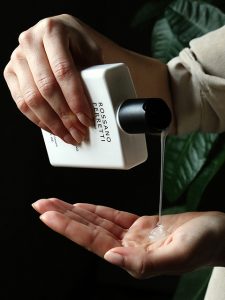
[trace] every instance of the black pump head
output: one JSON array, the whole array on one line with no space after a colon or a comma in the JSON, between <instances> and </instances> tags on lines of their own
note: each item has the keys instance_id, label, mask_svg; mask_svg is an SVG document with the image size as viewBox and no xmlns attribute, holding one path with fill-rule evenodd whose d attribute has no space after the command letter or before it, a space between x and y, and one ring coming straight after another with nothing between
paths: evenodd
<instances>
[{"instance_id":1,"label":"black pump head","mask_svg":"<svg viewBox=\"0 0 225 300\"><path fill-rule=\"evenodd\" d=\"M129 99L123 102L120 107L118 113L118 119L121 127L125 132L130 133L148 133L153 134L160 133L168 128L170 124L172 117L171 112L165 101L159 98L144 98L140 99Z\"/></svg>"}]
</instances>

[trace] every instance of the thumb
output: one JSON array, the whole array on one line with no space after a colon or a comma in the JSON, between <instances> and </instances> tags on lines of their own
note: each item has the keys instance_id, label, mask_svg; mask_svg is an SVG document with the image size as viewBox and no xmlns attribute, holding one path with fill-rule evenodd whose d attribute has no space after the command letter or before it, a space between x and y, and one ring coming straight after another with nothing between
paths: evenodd
<instances>
[{"instance_id":1,"label":"thumb","mask_svg":"<svg viewBox=\"0 0 225 300\"><path fill-rule=\"evenodd\" d=\"M132 275L133 277L138 278L144 278L144 273L143 275L144 270L143 265L144 252L142 248L136 247L117 247L111 249L105 253L104 258L107 261L117 266L122 268Z\"/></svg>"},{"instance_id":2,"label":"thumb","mask_svg":"<svg viewBox=\"0 0 225 300\"><path fill-rule=\"evenodd\" d=\"M139 247L119 247L113 248L106 252L104 256L105 260L124 269L134 277L140 279L148 278L164 274L180 274L183 270L187 268L187 256L184 252L174 248L166 246L164 247L158 248L151 250L146 251L146 249Z\"/></svg>"}]
</instances>

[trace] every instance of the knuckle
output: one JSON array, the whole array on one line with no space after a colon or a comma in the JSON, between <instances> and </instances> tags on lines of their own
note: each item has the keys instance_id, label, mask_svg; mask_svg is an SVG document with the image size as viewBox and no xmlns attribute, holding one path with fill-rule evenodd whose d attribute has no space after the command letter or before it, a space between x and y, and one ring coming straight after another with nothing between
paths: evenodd
<instances>
[{"instance_id":1,"label":"knuckle","mask_svg":"<svg viewBox=\"0 0 225 300\"><path fill-rule=\"evenodd\" d=\"M60 15L62 16L60 17L67 18L71 18L72 16L70 14L64 13Z\"/></svg>"},{"instance_id":2,"label":"knuckle","mask_svg":"<svg viewBox=\"0 0 225 300\"><path fill-rule=\"evenodd\" d=\"M20 59L19 58L18 52L16 48L12 53L10 59L13 61Z\"/></svg>"},{"instance_id":3,"label":"knuckle","mask_svg":"<svg viewBox=\"0 0 225 300\"><path fill-rule=\"evenodd\" d=\"M75 115L70 112L66 111L59 111L58 114L60 118L62 121L62 122L66 128L77 127L79 126L79 122Z\"/></svg>"},{"instance_id":4,"label":"knuckle","mask_svg":"<svg viewBox=\"0 0 225 300\"><path fill-rule=\"evenodd\" d=\"M18 38L19 44L23 45L24 44L30 43L30 42L32 38L31 29L27 29L29 30L26 30L20 33Z\"/></svg>"},{"instance_id":5,"label":"knuckle","mask_svg":"<svg viewBox=\"0 0 225 300\"><path fill-rule=\"evenodd\" d=\"M20 95L15 95L14 98L15 96L15 101L19 110L24 114L26 115L26 114L29 110L29 108L25 101L24 102L24 98Z\"/></svg>"},{"instance_id":6,"label":"knuckle","mask_svg":"<svg viewBox=\"0 0 225 300\"><path fill-rule=\"evenodd\" d=\"M37 85L40 92L44 97L51 97L53 95L54 91L57 86L57 84L53 77L49 76L43 76L37 79Z\"/></svg>"},{"instance_id":7,"label":"knuckle","mask_svg":"<svg viewBox=\"0 0 225 300\"><path fill-rule=\"evenodd\" d=\"M38 22L36 26L39 28L37 29L41 28L45 34L50 35L53 33L58 32L62 32L62 31L64 27L63 23L58 20L59 19L52 17L48 17L50 18L45 18Z\"/></svg>"},{"instance_id":8,"label":"knuckle","mask_svg":"<svg viewBox=\"0 0 225 300\"><path fill-rule=\"evenodd\" d=\"M33 89L28 89L24 92L23 97L25 102L28 106L29 107L34 108L34 109L40 106L42 102L42 98L40 96L38 92Z\"/></svg>"},{"instance_id":9,"label":"knuckle","mask_svg":"<svg viewBox=\"0 0 225 300\"><path fill-rule=\"evenodd\" d=\"M59 108L58 113L58 115L60 118L64 123L68 122L68 121L70 118L70 114L68 113L69 112Z\"/></svg>"},{"instance_id":10,"label":"knuckle","mask_svg":"<svg viewBox=\"0 0 225 300\"><path fill-rule=\"evenodd\" d=\"M53 133L55 135L61 137L63 137L65 133L65 129L64 128L60 122L52 121L54 122L49 122L48 126Z\"/></svg>"},{"instance_id":11,"label":"knuckle","mask_svg":"<svg viewBox=\"0 0 225 300\"><path fill-rule=\"evenodd\" d=\"M55 76L58 80L62 80L71 76L72 74L72 68L71 64L67 61L59 58L59 59L56 60L53 65L53 71L55 75Z\"/></svg>"},{"instance_id":12,"label":"knuckle","mask_svg":"<svg viewBox=\"0 0 225 300\"><path fill-rule=\"evenodd\" d=\"M21 46L18 46L18 47L14 49L11 55L10 59L13 61L23 59L23 55L22 53Z\"/></svg>"},{"instance_id":13,"label":"knuckle","mask_svg":"<svg viewBox=\"0 0 225 300\"><path fill-rule=\"evenodd\" d=\"M76 113L82 111L83 109L83 102L80 100L78 99L82 99L81 98L77 92L77 96L75 98L71 98L68 102L69 102L69 107L70 105L71 111L72 111Z\"/></svg>"},{"instance_id":14,"label":"knuckle","mask_svg":"<svg viewBox=\"0 0 225 300\"><path fill-rule=\"evenodd\" d=\"M39 27L45 30L44 31L48 30L47 31L53 27L55 22L54 21L52 18L45 18L41 20L36 24L36 28L40 28Z\"/></svg>"},{"instance_id":15,"label":"knuckle","mask_svg":"<svg viewBox=\"0 0 225 300\"><path fill-rule=\"evenodd\" d=\"M3 76L5 79L6 81L7 79L10 75L11 73L10 68L11 70L9 62L5 67L3 71Z\"/></svg>"}]
</instances>

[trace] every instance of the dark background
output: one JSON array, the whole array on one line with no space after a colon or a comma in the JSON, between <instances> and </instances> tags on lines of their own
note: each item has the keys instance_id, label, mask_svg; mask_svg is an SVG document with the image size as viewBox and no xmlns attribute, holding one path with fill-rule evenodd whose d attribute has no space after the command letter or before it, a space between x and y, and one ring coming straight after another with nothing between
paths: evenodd
<instances>
[{"instance_id":1,"label":"dark background","mask_svg":"<svg viewBox=\"0 0 225 300\"><path fill-rule=\"evenodd\" d=\"M0 227L1 233L1 271L0 300L18 299L87 299L91 294L91 299L171 299L177 281L177 277L167 277L163 276L145 280L138 280L134 279L124 271L111 265L103 260L47 228L39 219L37 213L31 208L31 203L42 197L57 197L69 202L88 202L106 205L143 215L157 213L158 206L159 172L159 140L154 137L147 137L149 152L149 159L143 164L129 171L55 168L49 164L40 129L35 126L20 113L14 103L4 80L1 75L1 99L0 103L1 119L1 191ZM81 19L98 30L127 48L147 54L149 50L149 37L136 31L129 26L132 17L145 1L77 1L30 1L5 3L5 8L1 10L6 20L1 20L1 74L8 61L11 53L17 45L18 35L44 17L65 13L71 14Z\"/></svg>"}]
</instances>

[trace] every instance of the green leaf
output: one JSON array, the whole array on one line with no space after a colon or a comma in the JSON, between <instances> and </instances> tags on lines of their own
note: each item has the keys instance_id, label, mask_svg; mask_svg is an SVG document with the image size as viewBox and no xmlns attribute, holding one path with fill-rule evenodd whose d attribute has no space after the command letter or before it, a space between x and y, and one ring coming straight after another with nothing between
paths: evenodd
<instances>
[{"instance_id":1,"label":"green leaf","mask_svg":"<svg viewBox=\"0 0 225 300\"><path fill-rule=\"evenodd\" d=\"M165 12L165 16L167 19L174 33L182 44L187 45L190 40L194 38L198 37L208 32L216 29L220 27L225 24L225 16L221 10L209 4L195 1L185 0L173 1L167 8Z\"/></svg>"},{"instance_id":2,"label":"green leaf","mask_svg":"<svg viewBox=\"0 0 225 300\"><path fill-rule=\"evenodd\" d=\"M206 161L209 153L214 143L217 138L218 134L206 133L208 134L196 133L192 133L194 134L184 135L179 137L173 136L167 138L166 146L165 150L164 177L164 191L165 195L169 202L174 203L182 194L187 188L191 182L196 176Z\"/></svg>"},{"instance_id":3,"label":"green leaf","mask_svg":"<svg viewBox=\"0 0 225 300\"><path fill-rule=\"evenodd\" d=\"M203 0L200 2L207 2L223 11L224 13L225 9L225 1L223 0L207 0L203 1Z\"/></svg>"},{"instance_id":4,"label":"green leaf","mask_svg":"<svg viewBox=\"0 0 225 300\"><path fill-rule=\"evenodd\" d=\"M151 55L165 63L167 62L178 54L183 48L183 44L179 41L177 37L172 30L166 18L161 18L163 19L158 20L155 24L152 31L151 48Z\"/></svg>"},{"instance_id":5,"label":"green leaf","mask_svg":"<svg viewBox=\"0 0 225 300\"><path fill-rule=\"evenodd\" d=\"M219 152L216 156L212 158L208 164L206 164L199 174L197 178L193 181L188 190L188 192L186 198L186 202L187 208L190 212L190 210L195 210L197 209L203 194L207 186L212 179L225 162L225 141L224 141Z\"/></svg>"},{"instance_id":6,"label":"green leaf","mask_svg":"<svg viewBox=\"0 0 225 300\"><path fill-rule=\"evenodd\" d=\"M178 0L172 2L165 10L164 17L156 21L152 31L151 44L151 55L154 57L159 59L164 62L168 62L169 60L178 55L181 50L186 47L191 39L198 37L225 24L225 16L221 10L209 4L195 1L185 0Z\"/></svg>"}]
</instances>

